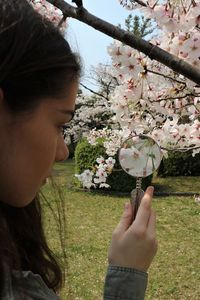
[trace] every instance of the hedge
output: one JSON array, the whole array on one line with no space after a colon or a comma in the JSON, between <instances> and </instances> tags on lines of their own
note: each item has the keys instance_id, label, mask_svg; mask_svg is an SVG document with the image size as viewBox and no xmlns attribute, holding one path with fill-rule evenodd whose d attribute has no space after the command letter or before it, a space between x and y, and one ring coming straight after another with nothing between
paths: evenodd
<instances>
[{"instance_id":1,"label":"hedge","mask_svg":"<svg viewBox=\"0 0 200 300\"><path fill-rule=\"evenodd\" d=\"M169 152L168 157L169 158L163 158L163 159L160 166L158 170L158 176L162 177L173 176L199 176L200 174L200 154L196 154L193 158L192 155L192 151L182 152L175 151L177 152Z\"/></svg>"}]
</instances>

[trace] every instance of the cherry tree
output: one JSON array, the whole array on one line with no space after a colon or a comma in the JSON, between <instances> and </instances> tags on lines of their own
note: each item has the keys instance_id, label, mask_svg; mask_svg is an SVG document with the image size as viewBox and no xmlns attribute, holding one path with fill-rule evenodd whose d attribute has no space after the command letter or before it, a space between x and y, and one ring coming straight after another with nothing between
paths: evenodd
<instances>
[{"instance_id":1,"label":"cherry tree","mask_svg":"<svg viewBox=\"0 0 200 300\"><path fill-rule=\"evenodd\" d=\"M112 58L113 63L113 67L111 71L118 79L121 83L115 90L112 98L117 120L123 128L133 131L137 134L144 133L151 135L163 149L193 149L193 154L200 152L200 127L199 116L200 86L183 76L173 71L167 67L151 60L145 55L128 47L115 40L108 50ZM200 45L199 19L200 11L200 1L186 1L179 5L172 5L169 0L162 4L151 0L146 2L136 1L120 1L120 3L129 9L137 7L147 17L155 20L161 29L159 39L151 42L157 45L198 68L200 67L200 57L199 53Z\"/></svg>"},{"instance_id":2,"label":"cherry tree","mask_svg":"<svg viewBox=\"0 0 200 300\"><path fill-rule=\"evenodd\" d=\"M68 146L71 142L76 144L81 138L88 136L88 135L92 129L98 130L102 129L106 126L110 128L114 126L115 124L113 117L114 114L111 109L111 104L108 98L105 97L97 92L96 91L94 95L90 94L91 95L84 94L82 93L77 96L75 114L73 120L68 124L64 130L65 141Z\"/></svg>"},{"instance_id":3,"label":"cherry tree","mask_svg":"<svg viewBox=\"0 0 200 300\"><path fill-rule=\"evenodd\" d=\"M115 76L120 84L116 88L112 96L112 107L116 117L116 122L120 123L121 129L116 135L118 138L118 143L113 137L113 133L109 133L105 131L91 131L89 138L90 143L95 144L97 139L103 136L105 140L104 144L107 154L116 155L119 148L125 138L129 137L132 133L149 135L155 139L165 154L167 150L178 150L182 151L192 149L194 155L200 152L200 123L199 119L200 99L200 86L187 78L175 72L162 64L153 62L144 54L124 45L120 41L115 41L108 47L108 51L112 58L113 66L110 71L113 76ZM200 2L194 1L182 3L182 6L176 4L172 5L169 1L163 4L159 4L154 1L148 1L140 3L133 3L133 1L120 1L120 3L129 9L138 8L146 17L154 19L160 29L159 39L151 42L170 52L178 57L199 68L200 64L200 35L199 28ZM84 183L84 175L80 179ZM94 179L97 175L93 174Z\"/></svg>"}]
</instances>

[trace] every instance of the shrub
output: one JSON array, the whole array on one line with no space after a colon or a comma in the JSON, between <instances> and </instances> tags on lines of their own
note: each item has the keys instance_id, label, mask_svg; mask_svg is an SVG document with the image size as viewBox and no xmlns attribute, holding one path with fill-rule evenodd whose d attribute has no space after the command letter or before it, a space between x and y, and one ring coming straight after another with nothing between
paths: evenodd
<instances>
[{"instance_id":1,"label":"shrub","mask_svg":"<svg viewBox=\"0 0 200 300\"><path fill-rule=\"evenodd\" d=\"M102 155L107 160L108 156L105 151L102 140L96 145L94 146L88 143L87 139L82 139L78 144L75 151L75 172L78 174L82 173L84 170L88 169L93 170L96 164L96 159ZM107 182L110 186L110 190L118 192L129 192L135 187L136 181L133 177L129 175L121 169L118 160L117 154L115 158L116 159L116 163L114 168L111 174L107 177ZM152 175L143 179L142 184L142 189L146 189L147 186L151 184L152 179Z\"/></svg>"},{"instance_id":2,"label":"shrub","mask_svg":"<svg viewBox=\"0 0 200 300\"><path fill-rule=\"evenodd\" d=\"M200 154L196 154L195 157L192 157L192 153L191 151L183 152L179 152L175 151L177 152L170 152L168 156L168 158L163 158L163 159L160 166L158 171L158 175L161 177L172 176L199 176L200 174Z\"/></svg>"},{"instance_id":3,"label":"shrub","mask_svg":"<svg viewBox=\"0 0 200 300\"><path fill-rule=\"evenodd\" d=\"M83 172L84 170L88 169L93 170L91 169L95 166L96 160L98 157L106 155L105 154L105 150L102 143L98 143L98 144L94 146L88 143L89 142L85 139L82 139L82 140L78 142L75 152L75 172L79 174Z\"/></svg>"}]
</instances>

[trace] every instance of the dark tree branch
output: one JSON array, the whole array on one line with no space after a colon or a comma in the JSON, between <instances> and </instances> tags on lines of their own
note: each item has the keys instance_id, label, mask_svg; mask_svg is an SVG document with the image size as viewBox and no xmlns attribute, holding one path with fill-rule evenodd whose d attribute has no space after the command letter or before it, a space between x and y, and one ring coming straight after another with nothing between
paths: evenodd
<instances>
[{"instance_id":1,"label":"dark tree branch","mask_svg":"<svg viewBox=\"0 0 200 300\"><path fill-rule=\"evenodd\" d=\"M159 76L162 76L172 81L174 81L182 85L184 85L184 87L186 87L186 83L182 81L178 80L177 79L165 74L151 70L146 68L146 72L152 73Z\"/></svg>"},{"instance_id":2,"label":"dark tree branch","mask_svg":"<svg viewBox=\"0 0 200 300\"><path fill-rule=\"evenodd\" d=\"M58 25L59 29L66 20L67 18L68 17L63 15L63 17L60 21Z\"/></svg>"},{"instance_id":3,"label":"dark tree branch","mask_svg":"<svg viewBox=\"0 0 200 300\"><path fill-rule=\"evenodd\" d=\"M84 85L85 84L80 83L81 86L92 93L107 100L108 102L109 100L109 98L105 96L104 95L94 91L94 90L91 89Z\"/></svg>"},{"instance_id":4,"label":"dark tree branch","mask_svg":"<svg viewBox=\"0 0 200 300\"><path fill-rule=\"evenodd\" d=\"M135 2L141 5L142 6L147 7L147 6L143 1L139 0L133 0L130 2Z\"/></svg>"},{"instance_id":5,"label":"dark tree branch","mask_svg":"<svg viewBox=\"0 0 200 300\"><path fill-rule=\"evenodd\" d=\"M120 28L109 23L91 14L84 8L79 9L74 7L63 0L46 0L50 3L54 5L58 8L63 12L64 16L68 16L76 19L113 38L120 41L125 44L143 53L153 60L153 59L163 64L171 69L176 72L182 74L182 75L200 85L200 70L197 68L171 54L155 45L148 42L139 37L137 37Z\"/></svg>"},{"instance_id":6,"label":"dark tree branch","mask_svg":"<svg viewBox=\"0 0 200 300\"><path fill-rule=\"evenodd\" d=\"M174 152L174 151L185 152L192 150L196 150L200 148L200 146L196 146L192 147L191 145L191 147L183 148L166 148L161 146L159 147L163 150Z\"/></svg>"},{"instance_id":7,"label":"dark tree branch","mask_svg":"<svg viewBox=\"0 0 200 300\"><path fill-rule=\"evenodd\" d=\"M72 2L76 4L78 8L84 7L83 6L82 0L72 0Z\"/></svg>"}]
</instances>

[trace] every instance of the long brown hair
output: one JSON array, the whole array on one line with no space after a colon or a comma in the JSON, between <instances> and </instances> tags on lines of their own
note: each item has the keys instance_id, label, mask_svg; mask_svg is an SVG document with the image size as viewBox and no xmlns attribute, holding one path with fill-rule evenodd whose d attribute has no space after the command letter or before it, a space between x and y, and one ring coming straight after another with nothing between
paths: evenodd
<instances>
[{"instance_id":1,"label":"long brown hair","mask_svg":"<svg viewBox=\"0 0 200 300\"><path fill-rule=\"evenodd\" d=\"M65 95L67 86L74 80L78 79L80 75L80 65L78 57L72 52L69 45L57 28L49 21L36 12L26 0L0 0L0 87L3 91L5 103L10 111L15 115L26 112L31 112L36 108L39 103L49 97L54 98L61 98ZM23 208L12 207L0 201L0 274L0 293L3 288L3 281L6 275L3 268L4 262L10 269L29 270L42 276L48 287L57 290L60 286L62 282L62 272L53 254L47 244L43 230L41 208L38 195L29 205Z\"/></svg>"}]
</instances>

